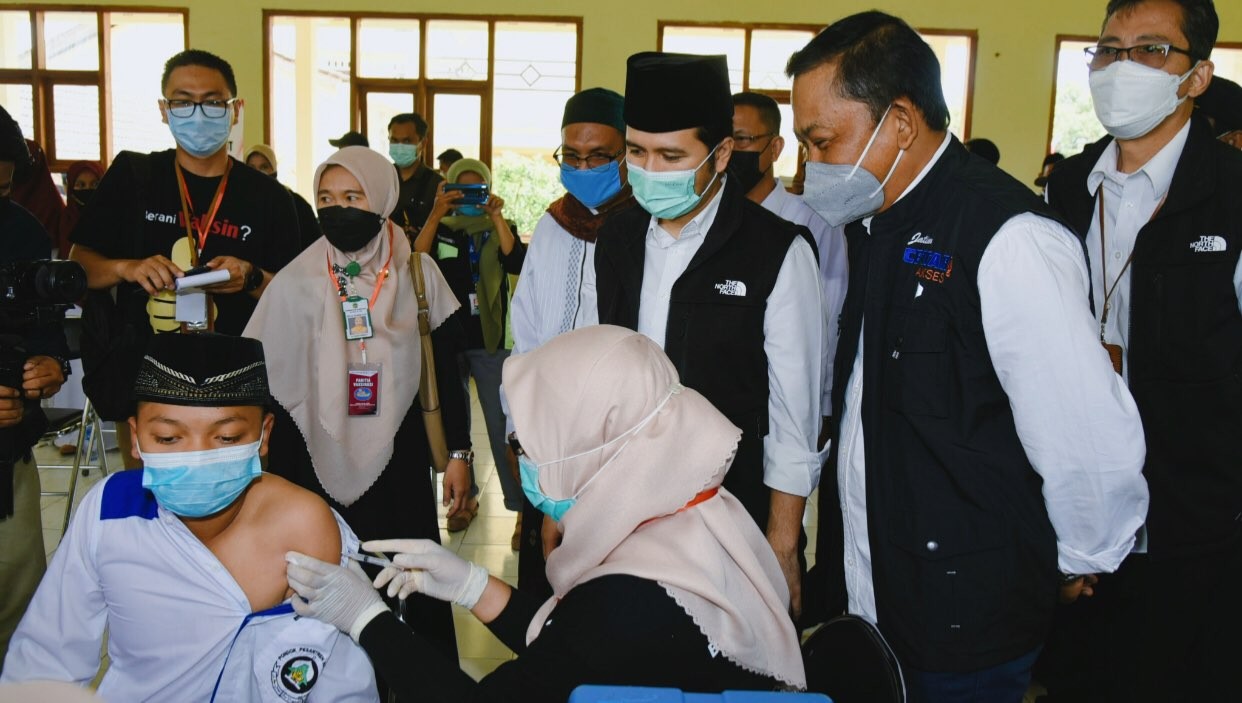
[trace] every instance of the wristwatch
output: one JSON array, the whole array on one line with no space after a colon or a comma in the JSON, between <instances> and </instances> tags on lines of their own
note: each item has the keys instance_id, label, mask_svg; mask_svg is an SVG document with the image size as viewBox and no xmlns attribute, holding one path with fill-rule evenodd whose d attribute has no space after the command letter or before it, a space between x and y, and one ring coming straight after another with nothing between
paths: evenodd
<instances>
[{"instance_id":1,"label":"wristwatch","mask_svg":"<svg viewBox=\"0 0 1242 703\"><path fill-rule=\"evenodd\" d=\"M242 292L248 293L257 289L262 283L264 278L262 269L258 265L251 264L251 268L244 280Z\"/></svg>"},{"instance_id":2,"label":"wristwatch","mask_svg":"<svg viewBox=\"0 0 1242 703\"><path fill-rule=\"evenodd\" d=\"M461 460L472 466L474 459L474 454L473 450L454 450L449 452L449 460Z\"/></svg>"},{"instance_id":3,"label":"wristwatch","mask_svg":"<svg viewBox=\"0 0 1242 703\"><path fill-rule=\"evenodd\" d=\"M1060 577L1059 586L1067 586L1086 576L1082 574L1072 574L1060 573Z\"/></svg>"},{"instance_id":4,"label":"wristwatch","mask_svg":"<svg viewBox=\"0 0 1242 703\"><path fill-rule=\"evenodd\" d=\"M526 455L518 439L516 432L512 432L507 435L508 443L515 456L519 456Z\"/></svg>"}]
</instances>

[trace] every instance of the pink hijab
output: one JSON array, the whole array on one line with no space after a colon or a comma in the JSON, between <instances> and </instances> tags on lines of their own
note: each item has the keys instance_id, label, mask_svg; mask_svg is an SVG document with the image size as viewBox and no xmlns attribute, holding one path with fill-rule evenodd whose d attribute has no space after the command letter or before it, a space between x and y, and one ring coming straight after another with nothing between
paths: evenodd
<instances>
[{"instance_id":1,"label":"pink hijab","mask_svg":"<svg viewBox=\"0 0 1242 703\"><path fill-rule=\"evenodd\" d=\"M787 612L790 599L782 571L764 536L737 499L720 485L734 457L741 433L701 395L680 385L676 371L660 348L645 336L619 327L600 325L562 334L531 353L513 357L504 366L503 380L517 432L529 456L539 465L539 486L552 499L564 499L583 491L561 521L563 544L549 555L546 572L555 593L530 623L527 640L534 641L559 600L577 585L609 574L626 574L658 582L691 617L714 647L744 669L774 678L792 687L805 688L805 677L797 636ZM719 491L688 509L686 504Z\"/></svg>"}]
</instances>

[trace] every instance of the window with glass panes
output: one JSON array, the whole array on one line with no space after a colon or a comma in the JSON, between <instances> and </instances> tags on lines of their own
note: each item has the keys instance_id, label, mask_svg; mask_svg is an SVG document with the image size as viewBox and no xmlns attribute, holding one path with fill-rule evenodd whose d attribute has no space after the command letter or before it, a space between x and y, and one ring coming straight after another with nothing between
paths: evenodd
<instances>
[{"instance_id":1,"label":"window with glass panes","mask_svg":"<svg viewBox=\"0 0 1242 703\"><path fill-rule=\"evenodd\" d=\"M506 199L506 209L526 234L546 205L563 193L551 154L559 143L559 125L565 102L580 88L581 17L498 17L295 13L266 11L268 134L281 164L282 181L309 197L314 168L335 149L327 141L351 129L363 132L374 149L387 154L387 124L394 115L415 110L431 125L420 154L424 164L435 169L437 155L450 148L487 163L493 171L495 191Z\"/></svg>"},{"instance_id":2,"label":"window with glass panes","mask_svg":"<svg viewBox=\"0 0 1242 703\"><path fill-rule=\"evenodd\" d=\"M75 160L94 160L106 164L121 150L149 151L173 147L173 138L162 124L158 104L163 61L186 48L186 9L145 10L117 7L63 7L7 5L0 9L0 102L18 122L25 136L39 143L47 154L52 171L62 172Z\"/></svg>"},{"instance_id":3,"label":"window with glass panes","mask_svg":"<svg viewBox=\"0 0 1242 703\"><path fill-rule=\"evenodd\" d=\"M1049 123L1048 153L1058 152L1068 157L1081 152L1083 147L1104 137L1106 132L1095 115L1089 84L1089 72L1084 49L1097 45L1097 36L1058 35L1054 62L1056 79L1053 88L1051 117ZM1242 84L1242 43L1221 42L1214 47L1211 57L1214 67L1214 74Z\"/></svg>"},{"instance_id":4,"label":"window with glass panes","mask_svg":"<svg viewBox=\"0 0 1242 703\"><path fill-rule=\"evenodd\" d=\"M776 175L791 178L797 167L797 152L790 98L792 82L785 74L785 66L791 54L805 46L822 28L818 25L733 23L703 24L662 20L658 25L658 45L662 51L699 54L724 54L728 60L731 85L734 92L751 91L768 95L777 101L782 115L781 132L787 145L776 165ZM973 31L929 29L919 29L920 34L932 48L940 62L943 88L951 119L950 130L961 139L969 138L977 34Z\"/></svg>"}]
</instances>

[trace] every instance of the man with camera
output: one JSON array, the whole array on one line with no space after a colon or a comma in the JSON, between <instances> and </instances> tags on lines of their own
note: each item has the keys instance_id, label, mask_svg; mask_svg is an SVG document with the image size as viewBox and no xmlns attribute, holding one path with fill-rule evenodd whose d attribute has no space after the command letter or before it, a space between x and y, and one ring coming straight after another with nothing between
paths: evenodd
<instances>
[{"instance_id":1,"label":"man with camera","mask_svg":"<svg viewBox=\"0 0 1242 703\"><path fill-rule=\"evenodd\" d=\"M39 408L39 401L56 393L65 379L65 357L68 352L62 326L46 325L24 330L16 323L26 310L9 303L0 303L0 582L6 586L0 590L0 666L11 637L45 569L45 549L42 537L38 472L30 451L46 427L46 419ZM50 257L50 243L42 226L34 216L10 199L15 174L30 166L30 155L17 123L0 106L0 288L15 288L25 263Z\"/></svg>"}]
</instances>

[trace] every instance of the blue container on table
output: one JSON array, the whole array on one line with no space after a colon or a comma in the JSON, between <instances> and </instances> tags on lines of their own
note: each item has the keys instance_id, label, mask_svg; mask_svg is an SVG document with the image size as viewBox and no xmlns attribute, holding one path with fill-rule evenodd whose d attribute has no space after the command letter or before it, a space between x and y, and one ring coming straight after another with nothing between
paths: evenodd
<instances>
[{"instance_id":1,"label":"blue container on table","mask_svg":"<svg viewBox=\"0 0 1242 703\"><path fill-rule=\"evenodd\" d=\"M808 693L785 693L754 691L727 691L719 694L685 693L677 689L659 688L596 686L579 686L570 696L569 703L833 703L827 695Z\"/></svg>"}]
</instances>

